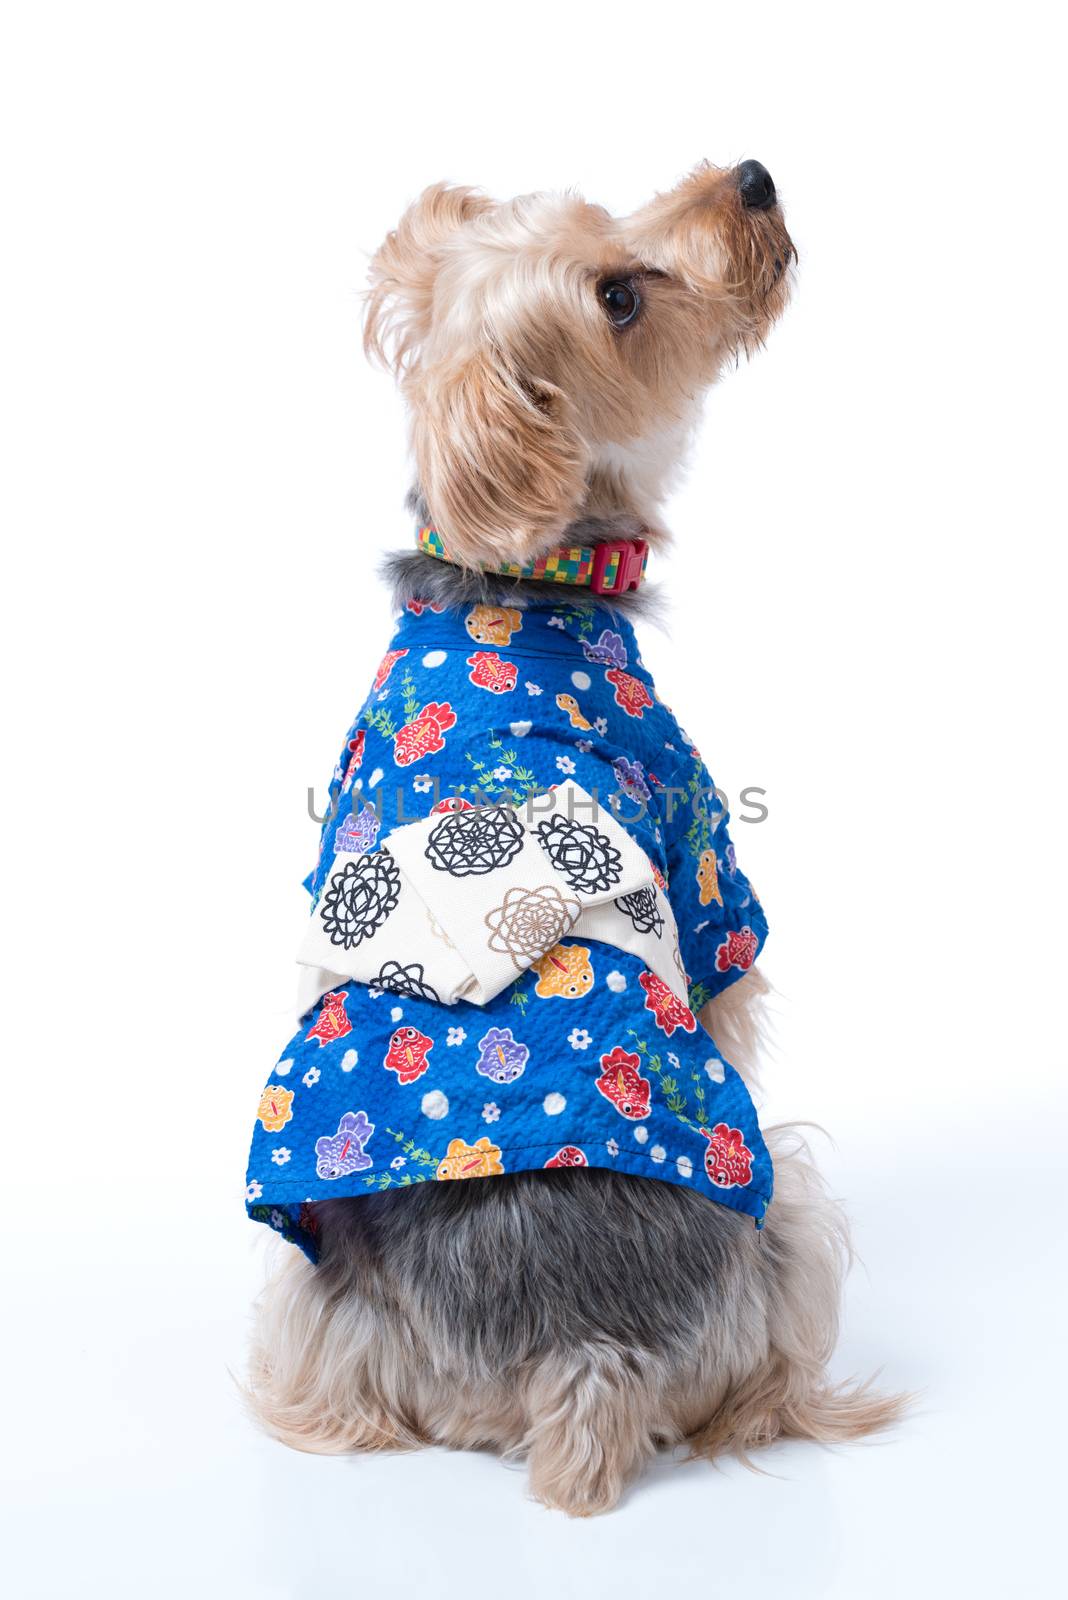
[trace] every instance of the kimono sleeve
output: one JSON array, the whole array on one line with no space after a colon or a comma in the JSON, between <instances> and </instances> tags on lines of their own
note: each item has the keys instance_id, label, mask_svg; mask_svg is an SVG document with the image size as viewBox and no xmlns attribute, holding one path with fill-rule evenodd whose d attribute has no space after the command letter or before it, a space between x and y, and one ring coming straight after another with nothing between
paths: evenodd
<instances>
[{"instance_id":1,"label":"kimono sleeve","mask_svg":"<svg viewBox=\"0 0 1068 1600\"><path fill-rule=\"evenodd\" d=\"M727 808L697 751L679 767L665 790L665 825L668 871L668 895L678 926L682 959L689 978L691 1007L695 1012L750 969L764 945L768 930L767 919L753 888L737 863L735 849L729 833Z\"/></svg>"}]
</instances>

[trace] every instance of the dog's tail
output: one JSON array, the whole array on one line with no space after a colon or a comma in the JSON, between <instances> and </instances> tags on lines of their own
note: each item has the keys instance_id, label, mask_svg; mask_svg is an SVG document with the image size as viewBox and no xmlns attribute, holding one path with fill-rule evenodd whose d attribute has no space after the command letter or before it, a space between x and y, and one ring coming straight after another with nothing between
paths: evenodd
<instances>
[{"instance_id":1,"label":"dog's tail","mask_svg":"<svg viewBox=\"0 0 1068 1600\"><path fill-rule=\"evenodd\" d=\"M766 1314L768 1344L765 1359L721 1392L709 1418L688 1437L693 1455L712 1457L731 1450L745 1459L750 1451L780 1438L803 1438L829 1443L859 1438L898 1422L913 1396L877 1393L872 1381L832 1383L825 1369L837 1339L842 1283L851 1255L847 1224L841 1209L828 1195L797 1127L772 1127L765 1134L775 1167L775 1192L757 1254Z\"/></svg>"}]
</instances>

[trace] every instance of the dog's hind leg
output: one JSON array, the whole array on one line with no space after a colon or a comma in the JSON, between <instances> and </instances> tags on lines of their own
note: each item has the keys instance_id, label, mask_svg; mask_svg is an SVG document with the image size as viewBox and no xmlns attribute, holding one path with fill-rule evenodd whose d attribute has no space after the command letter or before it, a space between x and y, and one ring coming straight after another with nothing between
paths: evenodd
<instances>
[{"instance_id":1,"label":"dog's hind leg","mask_svg":"<svg viewBox=\"0 0 1068 1600\"><path fill-rule=\"evenodd\" d=\"M610 1510L646 1460L665 1439L677 1437L676 1431L660 1412L658 1382L639 1362L611 1345L591 1343L542 1358L524 1390L529 1426L520 1449L528 1455L531 1492L544 1504L579 1518Z\"/></svg>"},{"instance_id":2,"label":"dog's hind leg","mask_svg":"<svg viewBox=\"0 0 1068 1600\"><path fill-rule=\"evenodd\" d=\"M775 1192L764 1230L741 1241L750 1259L750 1282L760 1285L765 1311L765 1338L747 1341L749 1359L723 1390L716 1386L715 1402L700 1425L687 1427L692 1454L712 1458L728 1450L745 1458L751 1450L782 1438L804 1438L829 1443L861 1437L898 1421L908 1401L904 1395L880 1395L866 1382L833 1382L825 1371L837 1337L843 1275L850 1258L848 1231L842 1211L829 1197L801 1136L788 1126L764 1130L775 1166Z\"/></svg>"},{"instance_id":3,"label":"dog's hind leg","mask_svg":"<svg viewBox=\"0 0 1068 1600\"><path fill-rule=\"evenodd\" d=\"M390 1315L390 1308L349 1287L334 1271L317 1269L290 1248L261 1293L250 1353L246 1399L254 1415L268 1432L295 1449L324 1454L416 1448L427 1441L409 1409L409 1331Z\"/></svg>"}]
</instances>

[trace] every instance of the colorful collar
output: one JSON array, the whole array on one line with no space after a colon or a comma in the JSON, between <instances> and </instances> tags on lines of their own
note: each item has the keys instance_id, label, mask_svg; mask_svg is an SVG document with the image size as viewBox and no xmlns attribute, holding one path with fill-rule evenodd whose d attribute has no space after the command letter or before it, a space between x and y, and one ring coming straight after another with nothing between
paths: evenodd
<instances>
[{"instance_id":1,"label":"colorful collar","mask_svg":"<svg viewBox=\"0 0 1068 1600\"><path fill-rule=\"evenodd\" d=\"M610 596L637 589L644 580L648 557L648 545L644 539L619 539L588 546L577 545L560 547L528 564L505 563L497 567L483 567L483 571L519 578L527 578L590 588L594 594ZM417 544L423 553L447 562L452 561L440 535L430 523L418 529Z\"/></svg>"}]
</instances>

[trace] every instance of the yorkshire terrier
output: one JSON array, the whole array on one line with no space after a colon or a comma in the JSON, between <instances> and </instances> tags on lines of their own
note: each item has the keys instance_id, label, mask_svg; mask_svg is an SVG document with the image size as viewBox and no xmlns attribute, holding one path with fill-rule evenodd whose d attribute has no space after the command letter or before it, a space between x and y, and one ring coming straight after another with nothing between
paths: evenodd
<instances>
[{"instance_id":1,"label":"yorkshire terrier","mask_svg":"<svg viewBox=\"0 0 1068 1600\"><path fill-rule=\"evenodd\" d=\"M248 1389L256 1415L281 1441L314 1452L489 1446L527 1459L534 1496L575 1516L606 1511L657 1447L682 1445L707 1458L793 1436L831 1442L861 1436L894 1420L901 1402L827 1379L848 1255L847 1229L795 1129L759 1129L752 1104L766 984L753 965L767 931L763 911L735 856L724 807L691 741L656 695L630 623L648 602L644 564L668 544L661 506L691 443L704 391L741 355L759 347L786 304L795 253L769 172L752 159L731 170L706 166L621 220L573 195L534 194L500 204L469 188L435 185L412 205L372 259L365 346L396 374L410 413L417 547L387 562L400 623L335 768L302 960L301 1024L261 1097L246 1191L251 1214L291 1241L259 1302Z\"/></svg>"}]
</instances>

